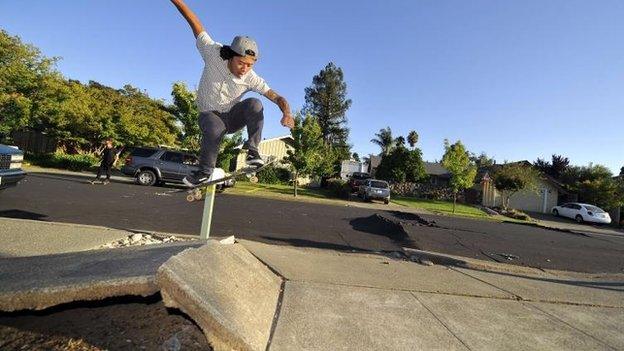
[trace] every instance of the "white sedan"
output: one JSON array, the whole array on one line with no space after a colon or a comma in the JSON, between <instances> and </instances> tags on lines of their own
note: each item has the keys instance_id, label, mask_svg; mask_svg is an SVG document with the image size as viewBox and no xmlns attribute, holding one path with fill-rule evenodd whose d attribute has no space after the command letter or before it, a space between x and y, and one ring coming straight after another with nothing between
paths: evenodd
<instances>
[{"instance_id":1,"label":"white sedan","mask_svg":"<svg viewBox=\"0 0 624 351\"><path fill-rule=\"evenodd\" d=\"M588 222L607 224L611 223L611 219L609 214L600 208L593 205L581 203L567 203L560 206L553 207L552 212L555 216L561 216L574 219L579 223Z\"/></svg>"}]
</instances>

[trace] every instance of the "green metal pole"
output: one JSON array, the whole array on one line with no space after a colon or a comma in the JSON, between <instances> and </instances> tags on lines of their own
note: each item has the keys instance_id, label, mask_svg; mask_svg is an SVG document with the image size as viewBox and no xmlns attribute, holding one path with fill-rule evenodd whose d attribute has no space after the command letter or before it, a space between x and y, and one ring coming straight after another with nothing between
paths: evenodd
<instances>
[{"instance_id":1,"label":"green metal pole","mask_svg":"<svg viewBox=\"0 0 624 351\"><path fill-rule=\"evenodd\" d=\"M200 240L207 240L210 234L214 202L216 190L216 185L210 185L206 190L206 194L202 218L202 222L200 236Z\"/></svg>"}]
</instances>

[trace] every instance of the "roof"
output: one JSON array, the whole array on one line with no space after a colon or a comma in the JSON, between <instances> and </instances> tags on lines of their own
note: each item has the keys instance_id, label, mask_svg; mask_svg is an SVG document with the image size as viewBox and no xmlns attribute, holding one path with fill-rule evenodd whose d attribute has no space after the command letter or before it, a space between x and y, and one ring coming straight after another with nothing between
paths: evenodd
<instances>
[{"instance_id":1,"label":"roof","mask_svg":"<svg viewBox=\"0 0 624 351\"><path fill-rule=\"evenodd\" d=\"M495 164L489 167L483 167L479 168L476 179L481 181L484 180L490 180L491 178L490 174L494 173L504 165L519 164L534 167L527 159L522 161L512 162L504 164ZM563 184L554 178L542 172L540 172L543 180L550 184L557 189L559 193L566 194L570 193L565 189Z\"/></svg>"},{"instance_id":2,"label":"roof","mask_svg":"<svg viewBox=\"0 0 624 351\"><path fill-rule=\"evenodd\" d=\"M291 136L293 135L287 134L289 135L278 136L280 137L275 137L267 139L264 139L260 141L260 144L277 140L285 140L294 141L294 138ZM243 147L244 143L235 147L234 149L240 149Z\"/></svg>"},{"instance_id":3,"label":"roof","mask_svg":"<svg viewBox=\"0 0 624 351\"><path fill-rule=\"evenodd\" d=\"M435 162L424 162L424 165L425 171L427 175L444 176L450 176L450 172L445 168L443 167L441 163Z\"/></svg>"}]
</instances>

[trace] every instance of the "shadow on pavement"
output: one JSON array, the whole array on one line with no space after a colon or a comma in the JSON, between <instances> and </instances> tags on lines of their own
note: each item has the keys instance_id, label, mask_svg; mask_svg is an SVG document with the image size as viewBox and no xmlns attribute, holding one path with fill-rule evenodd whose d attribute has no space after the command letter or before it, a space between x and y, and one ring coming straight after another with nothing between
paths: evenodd
<instances>
[{"instance_id":1,"label":"shadow on pavement","mask_svg":"<svg viewBox=\"0 0 624 351\"><path fill-rule=\"evenodd\" d=\"M332 243L315 241L303 239L289 238L288 239L268 236L259 236L264 240L266 240L268 244L282 243L287 244L291 246L298 247L302 247L324 249L339 251L346 251L350 252L354 251L363 252L375 252L372 250L355 247L347 245L336 244Z\"/></svg>"},{"instance_id":2,"label":"shadow on pavement","mask_svg":"<svg viewBox=\"0 0 624 351\"><path fill-rule=\"evenodd\" d=\"M49 215L14 209L10 210L6 210L0 211L0 217L20 219L37 220L44 221Z\"/></svg>"}]
</instances>

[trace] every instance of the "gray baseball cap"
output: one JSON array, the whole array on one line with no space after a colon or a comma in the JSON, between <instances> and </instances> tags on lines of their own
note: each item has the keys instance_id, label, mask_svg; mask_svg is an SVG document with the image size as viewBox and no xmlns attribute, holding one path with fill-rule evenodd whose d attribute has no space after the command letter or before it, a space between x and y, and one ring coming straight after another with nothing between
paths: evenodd
<instances>
[{"instance_id":1,"label":"gray baseball cap","mask_svg":"<svg viewBox=\"0 0 624 351\"><path fill-rule=\"evenodd\" d=\"M258 47L255 41L251 38L247 36L236 36L233 40L230 48L235 52L240 55L245 56L252 56L258 59L259 55Z\"/></svg>"}]
</instances>

